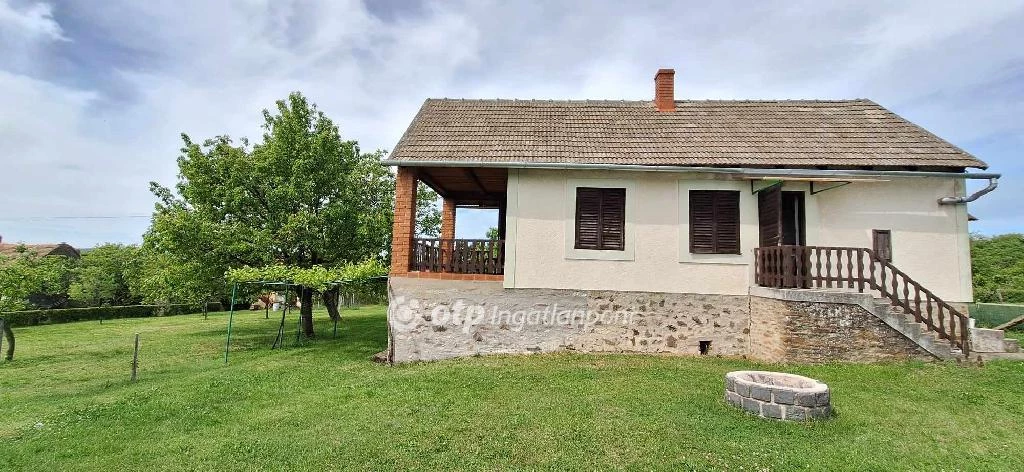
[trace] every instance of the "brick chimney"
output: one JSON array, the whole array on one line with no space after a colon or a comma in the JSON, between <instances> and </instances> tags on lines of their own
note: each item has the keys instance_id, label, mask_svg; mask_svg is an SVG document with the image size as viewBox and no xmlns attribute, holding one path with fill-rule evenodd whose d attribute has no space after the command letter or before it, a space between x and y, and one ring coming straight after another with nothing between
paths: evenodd
<instances>
[{"instance_id":1,"label":"brick chimney","mask_svg":"<svg viewBox=\"0 0 1024 472\"><path fill-rule=\"evenodd\" d=\"M659 69L656 74L654 79L655 83L655 92L654 105L657 110L663 112L671 112L675 111L674 89L674 69Z\"/></svg>"}]
</instances>

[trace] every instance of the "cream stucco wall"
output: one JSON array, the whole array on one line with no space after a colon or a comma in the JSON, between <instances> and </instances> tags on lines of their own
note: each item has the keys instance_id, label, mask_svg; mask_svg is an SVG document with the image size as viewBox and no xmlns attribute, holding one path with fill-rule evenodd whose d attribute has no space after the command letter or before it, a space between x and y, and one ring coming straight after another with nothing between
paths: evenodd
<instances>
[{"instance_id":1,"label":"cream stucco wall","mask_svg":"<svg viewBox=\"0 0 1024 472\"><path fill-rule=\"evenodd\" d=\"M710 175L637 172L512 169L509 175L508 190L505 286L509 288L539 288L745 295L753 280L753 253L758 237L756 195L751 193L751 181L717 179ZM948 301L971 301L967 215L964 206L938 206L938 197L964 194L961 180L906 178L882 182L857 182L812 196L805 192L807 207L807 244L814 245L871 247L871 229L892 230L894 264ZM740 191L741 255L696 255L688 253L687 192L698 188ZM626 251L576 251L572 247L575 186L618 186L627 188ZM785 182L784 190L810 190L807 182Z\"/></svg>"}]
</instances>

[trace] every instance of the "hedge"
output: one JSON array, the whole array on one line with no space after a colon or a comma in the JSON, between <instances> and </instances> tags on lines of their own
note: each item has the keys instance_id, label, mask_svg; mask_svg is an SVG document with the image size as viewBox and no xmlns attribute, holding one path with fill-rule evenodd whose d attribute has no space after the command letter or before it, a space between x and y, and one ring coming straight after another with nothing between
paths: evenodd
<instances>
[{"instance_id":1,"label":"hedge","mask_svg":"<svg viewBox=\"0 0 1024 472\"><path fill-rule=\"evenodd\" d=\"M969 305L969 313L972 318L976 319L979 327L990 328L1009 321L1019 316L1024 315L1024 305L1018 304L973 303Z\"/></svg>"},{"instance_id":2,"label":"hedge","mask_svg":"<svg viewBox=\"0 0 1024 472\"><path fill-rule=\"evenodd\" d=\"M140 305L57 309L31 310L0 313L0 317L4 318L10 326L28 326L44 324L51 324L90 320L167 316L198 313L202 312L202 306L192 304L172 304L170 305ZM223 311L222 304L214 302L207 305L207 311Z\"/></svg>"}]
</instances>

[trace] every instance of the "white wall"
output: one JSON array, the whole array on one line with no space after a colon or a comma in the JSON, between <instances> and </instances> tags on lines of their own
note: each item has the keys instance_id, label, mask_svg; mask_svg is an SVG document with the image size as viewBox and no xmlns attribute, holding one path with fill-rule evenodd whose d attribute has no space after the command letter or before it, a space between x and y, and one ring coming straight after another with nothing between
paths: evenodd
<instances>
[{"instance_id":1,"label":"white wall","mask_svg":"<svg viewBox=\"0 0 1024 472\"><path fill-rule=\"evenodd\" d=\"M634 172L521 169L510 171L508 189L506 270L505 283L506 288L548 288L746 295L753 278L753 251L758 241L756 197L748 180L717 180L709 175ZM872 229L891 229L895 265L948 301L972 300L965 207L937 205L938 197L963 194L962 182L950 179L915 179L881 182L857 182L813 196L807 195L807 244L870 247ZM607 254L603 251L579 251L572 249L572 239L575 186L603 185L627 187L626 251ZM690 189L739 190L741 198L741 255L693 255L688 252L687 204L685 199ZM809 190L807 182L786 182L784 190Z\"/></svg>"}]
</instances>

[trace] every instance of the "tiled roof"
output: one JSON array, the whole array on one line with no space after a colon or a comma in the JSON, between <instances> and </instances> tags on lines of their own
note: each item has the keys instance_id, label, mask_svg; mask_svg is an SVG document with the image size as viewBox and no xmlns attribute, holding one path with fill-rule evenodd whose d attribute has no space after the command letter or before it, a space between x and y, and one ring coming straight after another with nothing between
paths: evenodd
<instances>
[{"instance_id":1,"label":"tiled roof","mask_svg":"<svg viewBox=\"0 0 1024 472\"><path fill-rule=\"evenodd\" d=\"M17 255L19 246L24 246L29 253L35 253L36 255L43 256L54 254L78 257L79 253L76 249L66 243L48 244L18 244L0 243L0 255L12 256Z\"/></svg>"},{"instance_id":2,"label":"tiled roof","mask_svg":"<svg viewBox=\"0 0 1024 472\"><path fill-rule=\"evenodd\" d=\"M984 162L869 100L720 101L676 101L675 112L657 112L650 101L481 100L427 99L389 157L390 161L427 161L593 163L690 166L813 167L823 166L926 167L987 167Z\"/></svg>"}]
</instances>

